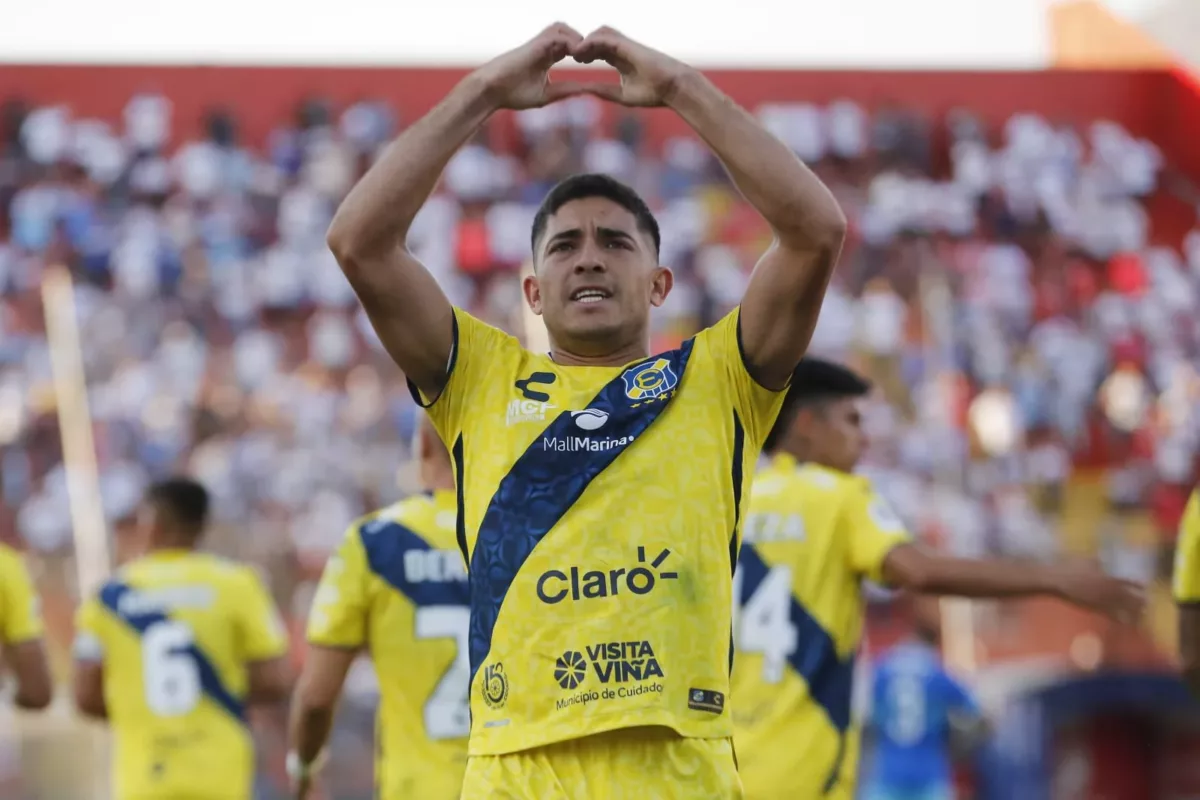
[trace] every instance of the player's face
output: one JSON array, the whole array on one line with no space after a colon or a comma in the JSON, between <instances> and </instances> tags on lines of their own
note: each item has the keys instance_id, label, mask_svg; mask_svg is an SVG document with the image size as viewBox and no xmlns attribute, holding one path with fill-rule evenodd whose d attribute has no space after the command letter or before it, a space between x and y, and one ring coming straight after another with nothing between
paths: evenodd
<instances>
[{"instance_id":1,"label":"player's face","mask_svg":"<svg viewBox=\"0 0 1200 800\"><path fill-rule=\"evenodd\" d=\"M549 220L536 252L534 275L525 278L524 289L532 311L543 316L547 332L557 344L600 356L644 335L648 329L650 308L663 304L672 284L670 271L659 266L651 238L638 229L634 216L620 205L603 198L586 198L565 203Z\"/></svg>"},{"instance_id":2,"label":"player's face","mask_svg":"<svg viewBox=\"0 0 1200 800\"><path fill-rule=\"evenodd\" d=\"M812 438L818 461L845 472L852 472L865 451L867 442L858 401L852 398L830 401L820 410L818 422Z\"/></svg>"}]
</instances>

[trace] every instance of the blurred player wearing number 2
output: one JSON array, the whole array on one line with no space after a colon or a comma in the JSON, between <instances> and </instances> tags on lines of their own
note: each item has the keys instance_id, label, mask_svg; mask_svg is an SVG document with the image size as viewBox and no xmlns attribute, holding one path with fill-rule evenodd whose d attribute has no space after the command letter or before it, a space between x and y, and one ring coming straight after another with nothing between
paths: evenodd
<instances>
[{"instance_id":1,"label":"blurred player wearing number 2","mask_svg":"<svg viewBox=\"0 0 1200 800\"><path fill-rule=\"evenodd\" d=\"M742 502L759 449L777 414L791 374L807 346L844 233L845 220L828 190L789 150L695 70L606 28L585 38L561 23L469 75L436 108L402 134L342 203L329 232L328 242L381 338L453 455L460 497L458 543L471 572L470 682L471 731L462 798L740 798L727 700L731 658L732 574L739 543ZM407 230L454 152L499 108L533 108L583 92L629 106L667 106L677 113L708 143L776 236L757 266L740 308L673 351L650 355L649 311L664 302L672 286L671 272L659 263L658 223L634 191L602 175L571 177L550 192L532 225L533 274L523 280L525 300L544 319L552 352L537 354L450 304L428 272L404 249ZM620 84L550 83L548 68L566 58L615 66Z\"/></svg>"},{"instance_id":2,"label":"blurred player wearing number 2","mask_svg":"<svg viewBox=\"0 0 1200 800\"><path fill-rule=\"evenodd\" d=\"M1130 620L1139 613L1143 596L1139 586L1107 576L1093 567L960 559L933 553L913 544L900 521L865 479L852 473L866 446L858 403L871 387L862 378L838 364L806 357L795 370L784 406L764 446L772 461L755 477L735 584L739 613L735 626L737 653L733 681L735 740L748 800L853 796L859 740L851 720L852 675L865 612L860 586L865 579L929 595L1004 597L1044 594Z\"/></svg>"},{"instance_id":3,"label":"blurred player wearing number 2","mask_svg":"<svg viewBox=\"0 0 1200 800\"><path fill-rule=\"evenodd\" d=\"M209 496L203 487L189 479L172 479L150 487L138 515L138 536L146 554L126 565L79 608L75 648L75 702L82 714L110 722L114 739L113 800L250 800L255 766L253 742L247 719L247 705L283 701L288 693L287 638L283 623L262 582L252 568L196 551L208 517Z\"/></svg>"},{"instance_id":4,"label":"blurred player wearing number 2","mask_svg":"<svg viewBox=\"0 0 1200 800\"><path fill-rule=\"evenodd\" d=\"M336 704L350 666L363 647L368 649L380 683L376 779L379 800L457 800L460 792L469 730L467 637L469 606L465 569L455 543L457 509L450 458L426 419L421 417L414 449L423 484L430 493L411 497L360 520L350 528L336 554L327 563L310 612L307 635L310 646L292 705L289 769L299 800L307 798L312 770L302 766L315 764L329 736Z\"/></svg>"}]
</instances>

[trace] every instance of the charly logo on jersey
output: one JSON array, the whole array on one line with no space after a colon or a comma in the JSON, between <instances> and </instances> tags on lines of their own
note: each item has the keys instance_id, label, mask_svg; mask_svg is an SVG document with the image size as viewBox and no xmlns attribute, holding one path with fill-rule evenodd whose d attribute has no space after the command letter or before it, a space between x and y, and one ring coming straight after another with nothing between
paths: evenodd
<instances>
[{"instance_id":1,"label":"charly logo on jersey","mask_svg":"<svg viewBox=\"0 0 1200 800\"><path fill-rule=\"evenodd\" d=\"M633 402L632 408L651 402L666 402L673 395L678 383L678 378L672 368L669 360L665 358L657 358L631 367L621 374L626 397Z\"/></svg>"},{"instance_id":2,"label":"charly logo on jersey","mask_svg":"<svg viewBox=\"0 0 1200 800\"><path fill-rule=\"evenodd\" d=\"M490 708L499 709L505 705L509 690L509 685L502 662L497 662L483 668L482 693L484 701Z\"/></svg>"},{"instance_id":3,"label":"charly logo on jersey","mask_svg":"<svg viewBox=\"0 0 1200 800\"><path fill-rule=\"evenodd\" d=\"M556 709L561 710L589 703L636 697L649 693L662 693L663 685L657 680L665 677L661 664L650 642L646 640L596 642L580 650L567 650L556 660L553 675L560 688L577 693L556 700Z\"/></svg>"},{"instance_id":4,"label":"charly logo on jersey","mask_svg":"<svg viewBox=\"0 0 1200 800\"><path fill-rule=\"evenodd\" d=\"M636 595L647 595L654 591L661 580L678 580L678 572L661 570L671 555L671 550L665 547L648 564L645 546L638 546L637 551L637 564L629 568L585 569L575 565L561 569L550 569L540 575L536 584L537 597L545 604L554 605L566 600L583 601L617 596L627 592Z\"/></svg>"},{"instance_id":5,"label":"charly logo on jersey","mask_svg":"<svg viewBox=\"0 0 1200 800\"><path fill-rule=\"evenodd\" d=\"M550 372L534 372L528 377L514 382L514 388L521 392L521 398L510 400L506 409L506 426L523 423L545 421L549 412L557 410L557 406L551 403L549 394L533 387L541 385L548 386L556 382L557 376Z\"/></svg>"}]
</instances>

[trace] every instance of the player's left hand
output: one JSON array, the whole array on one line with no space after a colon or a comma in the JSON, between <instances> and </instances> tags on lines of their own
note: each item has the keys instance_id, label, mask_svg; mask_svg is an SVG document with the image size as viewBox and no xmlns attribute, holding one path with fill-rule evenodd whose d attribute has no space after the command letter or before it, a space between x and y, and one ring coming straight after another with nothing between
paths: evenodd
<instances>
[{"instance_id":1,"label":"player's left hand","mask_svg":"<svg viewBox=\"0 0 1200 800\"><path fill-rule=\"evenodd\" d=\"M1145 591L1141 585L1105 574L1097 565L1081 562L1061 565L1058 569L1055 582L1058 593L1064 599L1076 605L1103 613L1119 622L1129 624L1139 622L1144 609Z\"/></svg>"},{"instance_id":2,"label":"player's left hand","mask_svg":"<svg viewBox=\"0 0 1200 800\"><path fill-rule=\"evenodd\" d=\"M620 84L587 84L585 90L598 97L632 107L654 107L666 105L676 89L680 80L692 69L681 62L641 44L606 26L595 30L572 49L571 54L576 61L586 64L601 61L613 66L621 76Z\"/></svg>"}]
</instances>

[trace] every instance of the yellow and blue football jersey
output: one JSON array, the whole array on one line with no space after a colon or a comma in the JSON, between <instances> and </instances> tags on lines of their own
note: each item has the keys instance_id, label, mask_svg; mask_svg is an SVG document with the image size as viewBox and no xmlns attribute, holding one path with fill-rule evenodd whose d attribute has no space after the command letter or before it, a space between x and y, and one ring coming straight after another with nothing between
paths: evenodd
<instances>
[{"instance_id":1,"label":"yellow and blue football jersey","mask_svg":"<svg viewBox=\"0 0 1200 800\"><path fill-rule=\"evenodd\" d=\"M310 643L330 647L368 649L380 682L376 780L381 800L458 798L461 788L470 723L468 704L468 648L469 600L466 571L456 544L456 493L439 491L432 496L414 496L359 521L348 530L337 553L327 563L309 616L307 636Z\"/></svg>"},{"instance_id":2,"label":"yellow and blue football jersey","mask_svg":"<svg viewBox=\"0 0 1200 800\"><path fill-rule=\"evenodd\" d=\"M40 602L20 554L8 546L0 544L0 645L14 645L38 639L43 635L43 624L40 611Z\"/></svg>"},{"instance_id":3,"label":"yellow and blue football jersey","mask_svg":"<svg viewBox=\"0 0 1200 800\"><path fill-rule=\"evenodd\" d=\"M854 665L866 611L860 585L864 579L880 581L883 561L893 547L910 540L902 524L865 479L815 465L799 465L788 455L777 455L754 481L734 585L738 603L735 631L737 650L733 678L732 707L739 764L747 799L851 796L858 755L858 732L851 719L851 695Z\"/></svg>"},{"instance_id":4,"label":"yellow and blue football jersey","mask_svg":"<svg viewBox=\"0 0 1200 800\"><path fill-rule=\"evenodd\" d=\"M470 570L471 756L503 754L632 726L666 726L684 737L719 738L733 735L726 700L731 656L732 572L738 549L742 492L784 395L759 386L746 370L738 339L737 310L676 349L618 367L563 366L523 348L515 339L456 309L455 347L447 385L427 412L455 461L460 508L458 542Z\"/></svg>"},{"instance_id":5,"label":"yellow and blue football jersey","mask_svg":"<svg viewBox=\"0 0 1200 800\"><path fill-rule=\"evenodd\" d=\"M264 585L252 568L208 555L181 550L157 551L127 565L79 608L75 658L103 663L104 695L114 739L114 797L118 800L180 798L235 800L252 797L254 752L244 704L248 686L248 664L284 656L288 647L284 625Z\"/></svg>"},{"instance_id":6,"label":"yellow and blue football jersey","mask_svg":"<svg viewBox=\"0 0 1200 800\"><path fill-rule=\"evenodd\" d=\"M1193 603L1200 603L1200 489L1192 491L1181 522L1176 547L1176 559L1173 578L1173 591L1176 601L1182 604Z\"/></svg>"}]
</instances>

